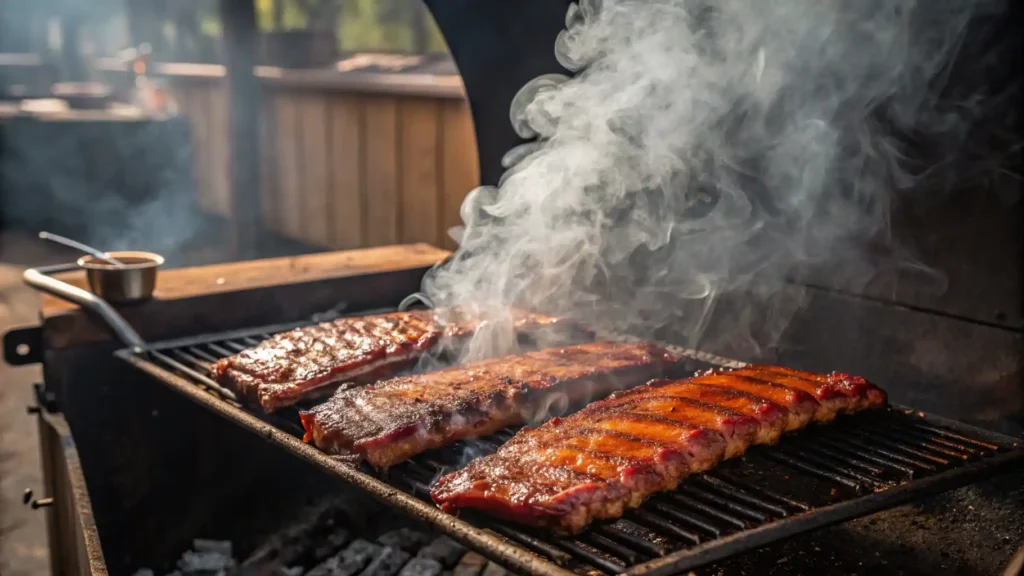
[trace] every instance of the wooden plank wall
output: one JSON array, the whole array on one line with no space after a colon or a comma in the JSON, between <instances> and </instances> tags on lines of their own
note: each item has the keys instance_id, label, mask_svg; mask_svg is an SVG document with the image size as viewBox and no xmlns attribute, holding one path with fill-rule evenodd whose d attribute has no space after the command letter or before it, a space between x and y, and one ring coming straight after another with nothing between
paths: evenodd
<instances>
[{"instance_id":1,"label":"wooden plank wall","mask_svg":"<svg viewBox=\"0 0 1024 576\"><path fill-rule=\"evenodd\" d=\"M468 104L461 98L372 94L273 85L265 88L261 128L261 193L264 224L283 236L326 248L340 249L424 241L445 248L454 248L446 230L460 223L459 208L465 195L479 184L477 149ZM171 84L182 113L192 122L197 186L200 205L211 213L226 216L231 214L229 182L226 93L220 78L177 79Z\"/></svg>"}]
</instances>

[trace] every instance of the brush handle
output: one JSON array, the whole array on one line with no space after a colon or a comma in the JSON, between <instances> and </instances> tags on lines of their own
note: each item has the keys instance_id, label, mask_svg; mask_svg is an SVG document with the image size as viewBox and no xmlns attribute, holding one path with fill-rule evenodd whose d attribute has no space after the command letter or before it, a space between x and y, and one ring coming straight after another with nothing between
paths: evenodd
<instances>
[{"instance_id":1,"label":"brush handle","mask_svg":"<svg viewBox=\"0 0 1024 576\"><path fill-rule=\"evenodd\" d=\"M69 238L43 231L39 232L39 238L45 240L64 245L89 254L99 259L109 263L119 268L123 268L125 265L119 261L96 249Z\"/></svg>"}]
</instances>

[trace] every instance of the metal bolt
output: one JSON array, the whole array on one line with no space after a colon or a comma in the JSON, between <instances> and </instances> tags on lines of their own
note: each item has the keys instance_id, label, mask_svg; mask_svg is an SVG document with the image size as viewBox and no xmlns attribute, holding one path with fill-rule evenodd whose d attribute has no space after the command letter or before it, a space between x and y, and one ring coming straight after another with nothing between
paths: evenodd
<instances>
[{"instance_id":1,"label":"metal bolt","mask_svg":"<svg viewBox=\"0 0 1024 576\"><path fill-rule=\"evenodd\" d=\"M31 505L32 509L36 509L50 506L54 503L54 499L51 497L39 499L33 501Z\"/></svg>"}]
</instances>

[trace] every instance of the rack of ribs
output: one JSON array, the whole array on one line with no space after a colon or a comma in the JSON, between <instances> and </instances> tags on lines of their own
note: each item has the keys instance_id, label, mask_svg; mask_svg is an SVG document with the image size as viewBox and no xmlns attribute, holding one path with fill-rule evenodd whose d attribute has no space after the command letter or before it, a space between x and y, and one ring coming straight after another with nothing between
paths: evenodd
<instances>
[{"instance_id":1,"label":"rack of ribs","mask_svg":"<svg viewBox=\"0 0 1024 576\"><path fill-rule=\"evenodd\" d=\"M415 310L362 317L347 317L278 334L251 348L217 362L212 367L212 376L217 382L238 394L248 403L259 405L265 412L272 412L299 402L328 395L344 382L365 383L380 380L413 365L445 338L459 339L477 330L482 322L464 314L423 310ZM562 324L561 320L543 315L515 312L512 316L513 329L526 332Z\"/></svg>"},{"instance_id":2,"label":"rack of ribs","mask_svg":"<svg viewBox=\"0 0 1024 576\"><path fill-rule=\"evenodd\" d=\"M387 468L421 452L446 445L462 439L488 435L502 428L543 418L557 395L568 404L588 401L659 376L679 359L663 348L652 344L607 342L602 341L499 357L425 373L401 376L366 386L338 391L327 401L299 415L306 431L305 439L327 453L362 458L377 468Z\"/></svg>"},{"instance_id":3,"label":"rack of ribs","mask_svg":"<svg viewBox=\"0 0 1024 576\"><path fill-rule=\"evenodd\" d=\"M596 519L616 519L655 492L674 489L685 476L714 468L721 460L742 455L750 445L775 443L783 432L804 427L811 422L828 422L838 415L887 405L886 393L861 378L838 373L824 375L771 366L752 366L729 372L712 372L682 380L659 380L609 396L565 418L554 418L536 428L523 429L497 451L437 480L431 496L444 510L476 509L526 524L549 527L561 532L578 533Z\"/></svg>"}]
</instances>

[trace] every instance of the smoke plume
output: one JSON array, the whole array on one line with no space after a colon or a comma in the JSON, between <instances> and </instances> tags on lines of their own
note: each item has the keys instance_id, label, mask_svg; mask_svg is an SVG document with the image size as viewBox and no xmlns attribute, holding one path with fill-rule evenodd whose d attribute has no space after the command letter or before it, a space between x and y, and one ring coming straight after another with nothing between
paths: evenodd
<instances>
[{"instance_id":1,"label":"smoke plume","mask_svg":"<svg viewBox=\"0 0 1024 576\"><path fill-rule=\"evenodd\" d=\"M423 290L438 306L475 303L500 311L515 306L578 318L600 329L648 335L669 324L697 345L710 313L723 297L741 294L744 305L762 310L734 328L737 336L763 341L778 335L801 303L775 295L795 271L806 266L826 267L838 283L864 283L874 272L865 245L886 234L891 195L912 185L921 173L903 161L909 141L924 136L953 150L964 137L975 102L944 103L937 97L971 18L1002 9L999 2L960 0L603 0L571 6L555 52L574 77L543 77L523 90L513 105L511 122L521 136L536 139L506 155L507 172L499 186L473 190L462 206L463 229L452 231L461 244L451 260L426 276Z\"/></svg>"}]
</instances>

